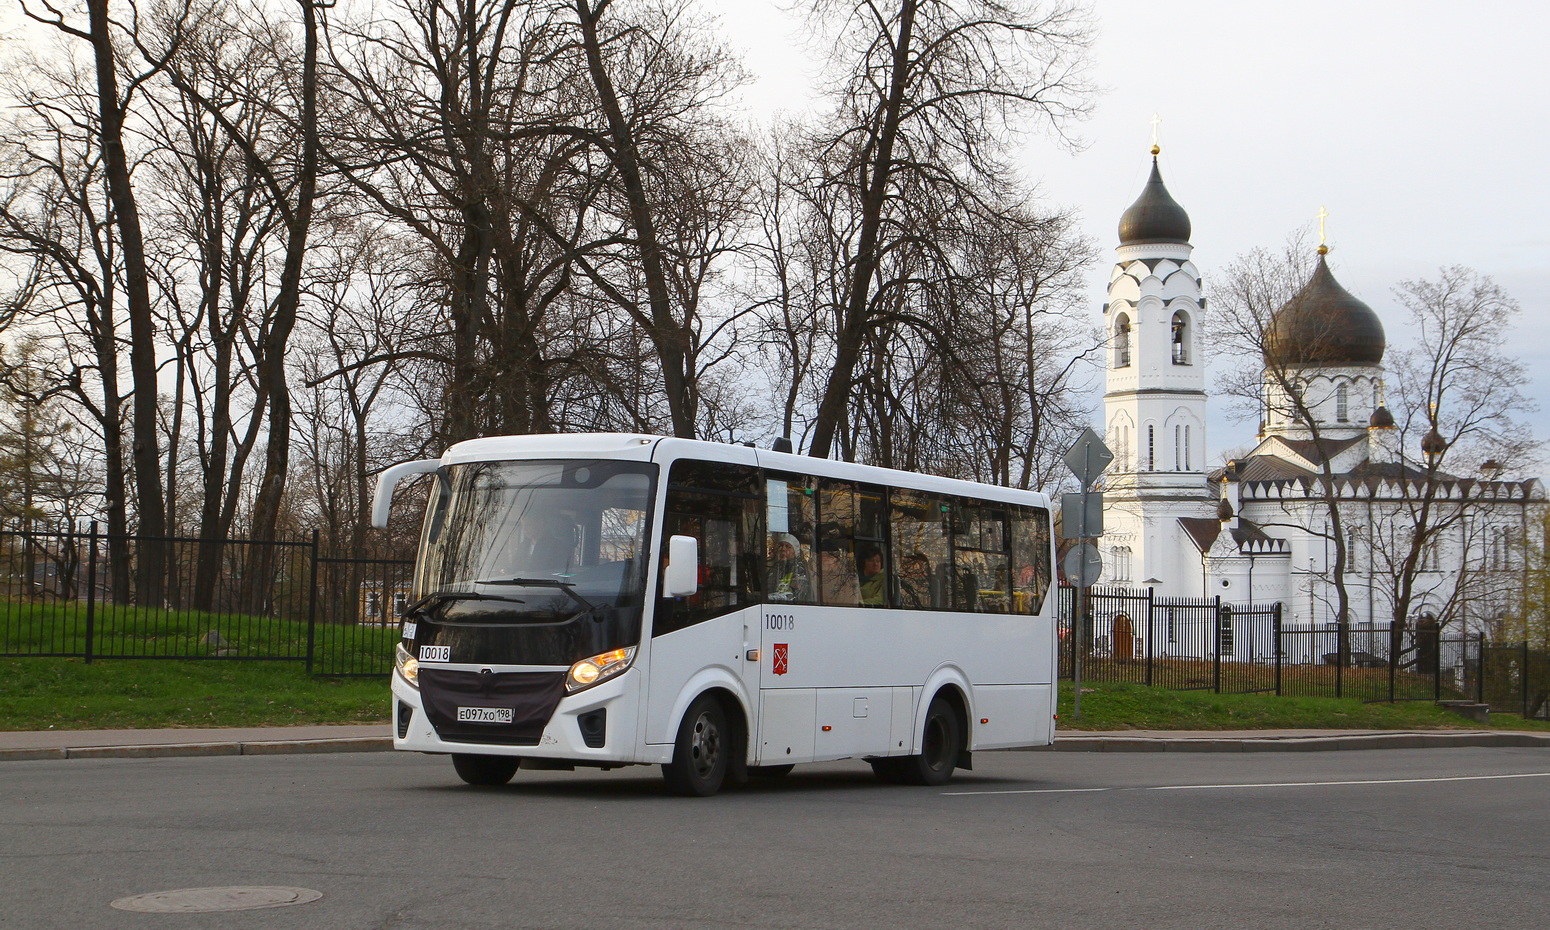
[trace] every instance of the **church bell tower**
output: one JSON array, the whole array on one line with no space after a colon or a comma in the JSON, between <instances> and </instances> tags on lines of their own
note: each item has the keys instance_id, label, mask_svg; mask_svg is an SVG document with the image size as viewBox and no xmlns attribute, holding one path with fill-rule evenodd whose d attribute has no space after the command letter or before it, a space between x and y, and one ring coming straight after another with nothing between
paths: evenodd
<instances>
[{"instance_id":1,"label":"church bell tower","mask_svg":"<svg viewBox=\"0 0 1550 930\"><path fill-rule=\"evenodd\" d=\"M1177 518L1198 516L1206 499L1205 381L1200 320L1203 307L1200 273L1191 261L1191 219L1164 187L1155 144L1150 176L1141 193L1119 220L1119 242L1104 309L1107 349L1104 413L1107 442L1116 455L1105 480L1105 570L1100 583L1157 588L1160 595L1199 596L1199 550L1186 538Z\"/></svg>"}]
</instances>

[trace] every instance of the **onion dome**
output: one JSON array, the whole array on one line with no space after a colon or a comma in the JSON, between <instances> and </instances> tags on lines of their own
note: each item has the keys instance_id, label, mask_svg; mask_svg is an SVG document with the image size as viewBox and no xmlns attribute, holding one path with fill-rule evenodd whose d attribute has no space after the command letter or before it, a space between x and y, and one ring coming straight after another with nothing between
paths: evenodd
<instances>
[{"instance_id":1,"label":"onion dome","mask_svg":"<svg viewBox=\"0 0 1550 930\"><path fill-rule=\"evenodd\" d=\"M1376 428L1387 429L1395 427L1395 421L1393 416L1386 406L1379 406L1372 412L1369 422L1369 428Z\"/></svg>"},{"instance_id":2,"label":"onion dome","mask_svg":"<svg viewBox=\"0 0 1550 930\"><path fill-rule=\"evenodd\" d=\"M1386 347L1386 339L1380 319L1369 306L1346 291L1334 278L1329 270L1322 247L1313 274L1300 291L1273 315L1265 340L1264 353L1268 363L1299 366L1376 366L1380 364Z\"/></svg>"},{"instance_id":3,"label":"onion dome","mask_svg":"<svg viewBox=\"0 0 1550 930\"><path fill-rule=\"evenodd\" d=\"M1428 456L1434 456L1442 454L1447 448L1447 442L1434 426L1421 440L1421 448L1423 453Z\"/></svg>"},{"instance_id":4,"label":"onion dome","mask_svg":"<svg viewBox=\"0 0 1550 930\"><path fill-rule=\"evenodd\" d=\"M1232 520L1234 516L1234 510L1230 502L1224 499L1219 502L1217 510L1217 520L1220 522L1226 522Z\"/></svg>"},{"instance_id":5,"label":"onion dome","mask_svg":"<svg viewBox=\"0 0 1550 930\"><path fill-rule=\"evenodd\" d=\"M1191 232L1191 222L1186 212L1169 194L1162 180L1155 153L1151 173L1141 194L1122 215L1118 227L1120 245L1161 242L1188 244Z\"/></svg>"}]
</instances>

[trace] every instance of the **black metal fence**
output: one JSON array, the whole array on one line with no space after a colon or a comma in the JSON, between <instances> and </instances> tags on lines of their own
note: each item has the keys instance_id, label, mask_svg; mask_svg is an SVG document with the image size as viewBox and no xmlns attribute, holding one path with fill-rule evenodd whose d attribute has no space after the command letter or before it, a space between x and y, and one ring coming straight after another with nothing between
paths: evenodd
<instances>
[{"instance_id":1,"label":"black metal fence","mask_svg":"<svg viewBox=\"0 0 1550 930\"><path fill-rule=\"evenodd\" d=\"M1060 592L1060 675L1072 679L1080 641L1083 678L1088 682L1130 682L1179 690L1354 698L1370 702L1455 701L1488 704L1493 711L1550 718L1550 652L1521 643L1494 643L1479 634L1450 633L1433 628L1373 624L1298 626L1285 623L1280 604L1235 605L1216 598L1160 598L1150 589L1090 588L1080 637L1075 624L1075 590L1064 586Z\"/></svg>"},{"instance_id":2,"label":"black metal fence","mask_svg":"<svg viewBox=\"0 0 1550 930\"><path fill-rule=\"evenodd\" d=\"M237 539L110 536L93 524L85 528L0 529L0 656L162 659L213 659L301 662L318 675L382 675L389 672L398 610L408 593L413 561L406 554L383 552L336 554L323 551L315 532L309 539L271 542ZM148 543L161 543L167 565L160 604L149 604L144 581L135 571L137 551Z\"/></svg>"}]
</instances>

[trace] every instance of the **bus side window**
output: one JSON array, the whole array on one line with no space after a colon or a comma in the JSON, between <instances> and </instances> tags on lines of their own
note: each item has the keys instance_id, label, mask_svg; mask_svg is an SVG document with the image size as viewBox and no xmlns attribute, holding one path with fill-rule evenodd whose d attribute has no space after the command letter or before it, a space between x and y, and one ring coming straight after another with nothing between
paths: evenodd
<instances>
[{"instance_id":1,"label":"bus side window","mask_svg":"<svg viewBox=\"0 0 1550 930\"><path fill-rule=\"evenodd\" d=\"M856 560L856 487L850 482L826 479L821 481L817 514L818 521L819 583L821 604L831 606L860 606L861 593Z\"/></svg>"},{"instance_id":2,"label":"bus side window","mask_svg":"<svg viewBox=\"0 0 1550 930\"><path fill-rule=\"evenodd\" d=\"M1042 507L1018 507L1013 510L1013 550L1015 569L1014 612L1034 615L1040 612L1050 584L1051 564L1050 545L1051 531L1049 510Z\"/></svg>"},{"instance_id":3,"label":"bus side window","mask_svg":"<svg viewBox=\"0 0 1550 930\"><path fill-rule=\"evenodd\" d=\"M814 555L815 495L812 477L770 473L765 483L767 543L765 597L769 602L811 604L817 601L817 571Z\"/></svg>"},{"instance_id":4,"label":"bus side window","mask_svg":"<svg viewBox=\"0 0 1550 930\"><path fill-rule=\"evenodd\" d=\"M946 607L944 582L950 562L946 526L946 500L940 496L916 491L895 490L890 496L890 534L897 567L895 604L904 608L939 609Z\"/></svg>"},{"instance_id":5,"label":"bus side window","mask_svg":"<svg viewBox=\"0 0 1550 930\"><path fill-rule=\"evenodd\" d=\"M953 513L955 591L955 609L993 613L1005 613L1011 610L1011 579L1006 506L987 502L961 500L955 502Z\"/></svg>"},{"instance_id":6,"label":"bus side window","mask_svg":"<svg viewBox=\"0 0 1550 930\"><path fill-rule=\"evenodd\" d=\"M670 473L665 531L661 536L664 546L671 535L690 535L699 540L699 592L692 597L678 600L664 598L652 635L661 635L759 602L764 584L761 572L763 557L762 520L763 490L756 468L722 463L681 461L674 464Z\"/></svg>"}]
</instances>

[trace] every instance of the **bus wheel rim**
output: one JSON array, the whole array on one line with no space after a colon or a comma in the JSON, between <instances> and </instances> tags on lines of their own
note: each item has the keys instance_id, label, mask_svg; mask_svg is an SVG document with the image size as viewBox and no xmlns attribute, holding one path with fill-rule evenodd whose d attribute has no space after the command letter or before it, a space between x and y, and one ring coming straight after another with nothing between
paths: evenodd
<instances>
[{"instance_id":1,"label":"bus wheel rim","mask_svg":"<svg viewBox=\"0 0 1550 930\"><path fill-rule=\"evenodd\" d=\"M720 732L707 712L699 716L694 725L691 743L691 755L696 773L702 777L711 773L718 763L720 754Z\"/></svg>"}]
</instances>

